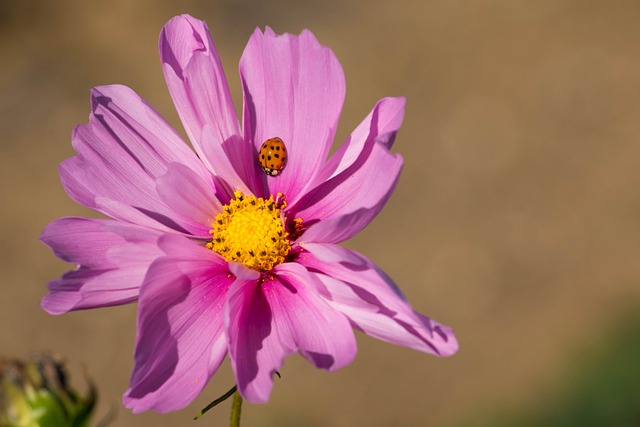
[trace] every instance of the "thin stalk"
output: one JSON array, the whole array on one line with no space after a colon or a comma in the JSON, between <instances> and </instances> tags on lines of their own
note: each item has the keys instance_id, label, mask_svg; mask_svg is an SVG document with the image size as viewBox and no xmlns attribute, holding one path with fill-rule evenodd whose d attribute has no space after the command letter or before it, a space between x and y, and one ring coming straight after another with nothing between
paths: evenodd
<instances>
[{"instance_id":1,"label":"thin stalk","mask_svg":"<svg viewBox=\"0 0 640 427\"><path fill-rule=\"evenodd\" d=\"M211 409L216 406L230 397L235 393L236 393L237 388L238 387L234 386L232 388L223 395L209 404L198 413L194 418L194 421L198 419Z\"/></svg>"},{"instance_id":2,"label":"thin stalk","mask_svg":"<svg viewBox=\"0 0 640 427\"><path fill-rule=\"evenodd\" d=\"M241 410L242 406L243 400L238 391L235 391L232 406L230 421L230 427L239 427L240 423Z\"/></svg>"}]
</instances>

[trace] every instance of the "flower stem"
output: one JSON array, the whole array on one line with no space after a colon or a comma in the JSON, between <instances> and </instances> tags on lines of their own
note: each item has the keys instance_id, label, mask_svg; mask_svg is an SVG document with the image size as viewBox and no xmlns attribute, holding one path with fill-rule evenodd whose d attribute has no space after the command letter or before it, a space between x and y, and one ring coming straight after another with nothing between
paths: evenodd
<instances>
[{"instance_id":1,"label":"flower stem","mask_svg":"<svg viewBox=\"0 0 640 427\"><path fill-rule=\"evenodd\" d=\"M230 427L239 427L240 423L240 419L241 411L243 400L238 391L235 391L233 398L232 408L230 420Z\"/></svg>"}]
</instances>

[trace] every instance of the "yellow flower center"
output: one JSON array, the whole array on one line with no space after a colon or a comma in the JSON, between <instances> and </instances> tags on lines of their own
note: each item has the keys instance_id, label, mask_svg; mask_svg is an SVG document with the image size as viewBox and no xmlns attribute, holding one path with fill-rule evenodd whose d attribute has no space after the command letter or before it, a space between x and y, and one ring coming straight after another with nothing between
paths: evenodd
<instances>
[{"instance_id":1,"label":"yellow flower center","mask_svg":"<svg viewBox=\"0 0 640 427\"><path fill-rule=\"evenodd\" d=\"M223 212L216 216L214 223L214 227L210 232L213 240L205 245L229 261L239 262L252 269L260 271L267 271L284 261L291 248L287 233L284 228L280 209L287 205L283 202L278 203L272 196L268 199L243 196L240 191L235 191L235 198L223 207ZM278 200L282 197L279 193Z\"/></svg>"}]
</instances>

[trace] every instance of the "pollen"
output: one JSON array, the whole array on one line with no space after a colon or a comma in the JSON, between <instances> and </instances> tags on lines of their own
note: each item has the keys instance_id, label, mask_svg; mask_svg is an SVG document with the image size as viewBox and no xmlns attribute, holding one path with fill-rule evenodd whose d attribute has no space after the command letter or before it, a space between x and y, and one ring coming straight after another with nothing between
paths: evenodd
<instances>
[{"instance_id":1,"label":"pollen","mask_svg":"<svg viewBox=\"0 0 640 427\"><path fill-rule=\"evenodd\" d=\"M283 263L291 248L289 240L289 234L284 227L282 210L286 205L279 193L275 201L272 195L269 199L258 198L253 196L246 197L239 191L235 191L235 198L223 207L223 212L215 217L213 227L210 231L212 239L206 246L229 261L239 262L252 269L260 271L269 271L276 265Z\"/></svg>"}]
</instances>

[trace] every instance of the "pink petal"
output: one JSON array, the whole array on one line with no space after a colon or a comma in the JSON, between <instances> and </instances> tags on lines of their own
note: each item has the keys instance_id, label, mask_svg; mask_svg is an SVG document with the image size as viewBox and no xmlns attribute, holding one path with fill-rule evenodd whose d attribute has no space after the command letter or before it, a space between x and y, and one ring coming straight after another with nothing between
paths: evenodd
<instances>
[{"instance_id":1,"label":"pink petal","mask_svg":"<svg viewBox=\"0 0 640 427\"><path fill-rule=\"evenodd\" d=\"M255 270L249 268L240 263L232 261L229 261L229 267L230 271L233 275L239 279L246 280L257 280L261 278L261 273Z\"/></svg>"},{"instance_id":2,"label":"pink petal","mask_svg":"<svg viewBox=\"0 0 640 427\"><path fill-rule=\"evenodd\" d=\"M123 86L96 87L92 92L92 113L89 124L77 126L72 136L74 148L78 155L64 161L60 166L61 179L67 193L77 202L114 218L119 218L127 221L134 217L136 223L160 230L171 230L189 234L189 225L192 221L175 213L162 202L156 191L155 180L165 174L169 163L180 163L192 170L206 182L213 184L211 176L194 154L161 117L137 95L130 89ZM131 209L139 213L132 216Z\"/></svg>"},{"instance_id":3,"label":"pink petal","mask_svg":"<svg viewBox=\"0 0 640 427\"><path fill-rule=\"evenodd\" d=\"M175 212L194 221L189 226L195 236L208 239L211 237L209 231L212 227L215 216L222 211L222 207L216 196L212 187L189 168L179 163L173 163L168 166L167 173L156 181L157 191L162 201Z\"/></svg>"},{"instance_id":4,"label":"pink petal","mask_svg":"<svg viewBox=\"0 0 640 427\"><path fill-rule=\"evenodd\" d=\"M352 251L330 244L303 244L305 251L298 261L316 273L317 278L323 283L319 287L317 281L310 281L333 308L348 317L354 325L369 335L382 340L439 356L450 356L457 351L458 345L455 335L451 329L415 312L392 280L381 271L365 257Z\"/></svg>"},{"instance_id":5,"label":"pink petal","mask_svg":"<svg viewBox=\"0 0 640 427\"><path fill-rule=\"evenodd\" d=\"M211 171L227 180L232 187L242 186L242 179L247 178L244 165L255 160L253 156L253 148L242 139L237 116L230 94L226 78L214 43L211 37L206 23L186 14L172 18L164 27L159 38L159 50L165 78L176 108L189 137L197 153Z\"/></svg>"},{"instance_id":6,"label":"pink petal","mask_svg":"<svg viewBox=\"0 0 640 427\"><path fill-rule=\"evenodd\" d=\"M210 167L219 179L223 188L219 189L221 194L226 190L227 198L219 198L226 202L234 197L233 194L235 190L239 190L246 195L254 195L250 189L255 187L252 183L254 179L258 174L252 171L244 171L244 169L250 169L255 162L253 151L248 158L240 158L234 162L231 161L226 149L232 145L228 144L220 144L217 140L214 127L206 123L201 134L202 145L206 158L211 159L212 163ZM248 173L248 178L241 178L236 169L237 167L245 177ZM239 147L246 144L243 142L232 146Z\"/></svg>"},{"instance_id":7,"label":"pink petal","mask_svg":"<svg viewBox=\"0 0 640 427\"><path fill-rule=\"evenodd\" d=\"M180 217L180 224L175 220L179 215L174 212L170 213L171 217L159 212L156 212L139 207L128 202L123 202L108 198L97 196L94 201L96 211L105 213L117 220L128 223L141 225L147 228L166 232L197 236L201 234L201 226L196 224L193 230L189 225L193 226L193 222L190 218ZM158 200L161 201L158 194Z\"/></svg>"},{"instance_id":8,"label":"pink petal","mask_svg":"<svg viewBox=\"0 0 640 427\"><path fill-rule=\"evenodd\" d=\"M134 370L132 375L130 388L123 397L123 403L135 413L151 409L162 413L180 409L192 402L205 386L221 364L227 350L223 327L223 310L227 289L233 281L224 261L213 252L179 236L165 235L159 243L169 254L153 263L141 288Z\"/></svg>"},{"instance_id":9,"label":"pink petal","mask_svg":"<svg viewBox=\"0 0 640 427\"><path fill-rule=\"evenodd\" d=\"M52 314L60 314L73 310L119 305L137 300L142 282L151 262L162 254L156 244L160 234L140 227L114 221L69 217L57 220L49 224L42 233L41 240L52 249L59 258L78 265L77 269L66 273L61 278L48 282L49 294L42 299L41 304L44 310Z\"/></svg>"},{"instance_id":10,"label":"pink petal","mask_svg":"<svg viewBox=\"0 0 640 427\"><path fill-rule=\"evenodd\" d=\"M281 368L285 356L295 352L295 348L285 346L280 340L275 329L272 312L261 286L258 281L239 279L229 289L225 314L225 327L231 364L234 371L238 388L242 396L247 400L254 403L267 403L273 384L272 376Z\"/></svg>"},{"instance_id":11,"label":"pink petal","mask_svg":"<svg viewBox=\"0 0 640 427\"><path fill-rule=\"evenodd\" d=\"M383 144L373 143L369 154L361 156L355 163L307 194L289 212L289 216L294 218L301 217L305 222L314 224L298 239L303 242L320 242L337 243L351 238L367 226L383 207L392 194L402 168L403 161L401 155L392 155Z\"/></svg>"},{"instance_id":12,"label":"pink petal","mask_svg":"<svg viewBox=\"0 0 640 427\"><path fill-rule=\"evenodd\" d=\"M342 68L331 50L319 44L311 32L305 30L298 36L287 34L277 36L268 26L264 34L258 28L252 35L240 61L240 68L244 97L243 123L245 139L253 144L256 150L269 138L280 137L285 143L288 153L288 162L282 173L274 178L262 175L266 180L271 194L283 193L292 204L316 175L326 158L334 137L345 94L345 84Z\"/></svg>"},{"instance_id":13,"label":"pink petal","mask_svg":"<svg viewBox=\"0 0 640 427\"><path fill-rule=\"evenodd\" d=\"M230 289L227 310L229 351L239 390L245 399L252 402L267 402L273 385L272 375L281 368L285 356L298 351L318 368L335 370L351 362L356 355L356 343L350 324L344 316L331 308L302 282L314 279L301 265L283 264L276 268L277 275L266 279L262 282L238 280Z\"/></svg>"},{"instance_id":14,"label":"pink petal","mask_svg":"<svg viewBox=\"0 0 640 427\"><path fill-rule=\"evenodd\" d=\"M301 354L317 367L331 371L344 367L352 362L356 354L357 348L354 334L347 318L332 308L314 291L310 283L318 280L301 265L296 263L286 263L276 266L277 279L271 282L272 291L268 290L269 286L264 290L272 308L277 329L281 338L288 340L295 344Z\"/></svg>"},{"instance_id":15,"label":"pink petal","mask_svg":"<svg viewBox=\"0 0 640 427\"><path fill-rule=\"evenodd\" d=\"M365 150L370 149L365 145L377 142L390 149L404 118L404 108L406 100L403 96L396 98L384 98L377 102L373 109L367 116L356 128L349 137L330 158L328 162L324 165L318 178L324 181L340 173L356 162Z\"/></svg>"}]
</instances>

